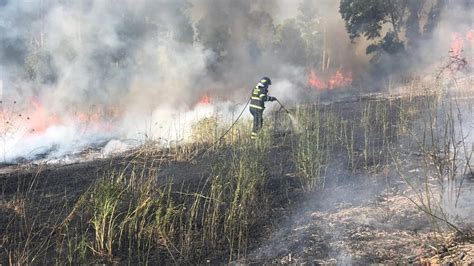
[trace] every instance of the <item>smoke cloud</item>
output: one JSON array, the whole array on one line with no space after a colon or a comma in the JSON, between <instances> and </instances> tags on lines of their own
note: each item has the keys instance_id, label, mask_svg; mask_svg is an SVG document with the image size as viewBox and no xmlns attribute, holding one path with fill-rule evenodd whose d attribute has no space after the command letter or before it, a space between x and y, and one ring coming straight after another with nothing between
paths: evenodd
<instances>
[{"instance_id":1,"label":"smoke cloud","mask_svg":"<svg viewBox=\"0 0 474 266\"><path fill-rule=\"evenodd\" d=\"M105 1L56 1L52 0L30 1L5 1L0 1L0 79L3 85L2 104L2 134L4 157L7 161L23 156L27 157L57 149L63 153L67 153L91 143L115 137L121 139L131 138L140 139L142 134L162 138L181 138L186 128L196 119L214 112L215 108L196 108L201 97L210 92L215 102L244 102L246 97L242 92L247 92L262 75L276 76L281 64L270 56L261 53L262 47L270 44L275 31L271 14L275 1L260 1L254 5L244 1L179 1L122 0L112 3ZM193 22L192 14L197 12L201 14ZM228 110L227 104L218 108Z\"/></svg>"},{"instance_id":2,"label":"smoke cloud","mask_svg":"<svg viewBox=\"0 0 474 266\"><path fill-rule=\"evenodd\" d=\"M310 100L320 93L308 86L308 73L313 69L331 74L338 70L351 73L356 77L355 82L366 79L369 59L364 50L367 45L365 40L350 41L339 12L339 1L241 0L125 0L111 1L0 0L0 83L3 87L0 122L4 160L10 161L21 156L33 155L50 150L52 145L59 150L63 147L70 147L65 152L109 139L141 139L143 135L166 139L182 139L190 123L217 111L233 111L246 101L250 90L262 76L269 76L275 81L270 93L289 104ZM421 58L431 57L432 50L442 55L448 45L446 32L467 30L470 26L459 19L461 13L469 17L467 11L458 8L443 13L443 21L450 22L436 31L433 38L426 41L425 53L420 53ZM200 107L199 101L206 95L210 95L212 106Z\"/></svg>"}]
</instances>

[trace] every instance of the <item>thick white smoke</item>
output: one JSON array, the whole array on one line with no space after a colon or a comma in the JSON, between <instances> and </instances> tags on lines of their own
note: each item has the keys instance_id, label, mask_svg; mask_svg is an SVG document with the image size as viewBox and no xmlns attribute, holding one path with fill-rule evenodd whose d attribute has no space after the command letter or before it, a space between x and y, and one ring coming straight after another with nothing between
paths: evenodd
<instances>
[{"instance_id":1,"label":"thick white smoke","mask_svg":"<svg viewBox=\"0 0 474 266\"><path fill-rule=\"evenodd\" d=\"M53 0L0 0L0 81L3 85L0 124L1 142L3 159L9 161L19 157L29 157L54 150L60 154L80 150L91 144L112 139L126 139L138 144L145 136L160 139L182 139L192 122L218 110L234 110L245 102L251 89L261 76L270 76L275 81L270 93L289 104L299 102L313 92L307 85L308 69L321 66L319 53L325 52L325 67L336 69L351 69L355 75L367 64L367 56L359 49L362 42L351 44L338 11L338 1L327 0L312 4L317 7L303 17L299 8L301 1L279 0L248 1L244 0L120 0L116 1L70 0L63 1ZM427 47L443 47L440 51L446 50L448 40L442 39L443 29L452 30L459 22L454 22L436 32L435 41L428 42ZM196 109L201 99L210 94L212 106ZM449 22L457 11L451 10L443 16ZM323 37L327 38L324 47L320 47ZM444 40L440 46L438 39ZM317 44L307 43L312 40Z\"/></svg>"},{"instance_id":2,"label":"thick white smoke","mask_svg":"<svg viewBox=\"0 0 474 266\"><path fill-rule=\"evenodd\" d=\"M0 29L2 33L1 78L5 85L2 100L3 143L4 159L8 161L23 156L28 157L47 152L69 153L95 142L113 138L140 138L140 134L156 135L160 132L146 132L155 129L148 124L159 124L161 128L176 126L170 122L176 114L189 112L193 108L206 86L205 78L207 62L212 59L212 53L193 41L193 31L184 9L188 8L185 1L133 1L123 0L116 3L105 1L2 1L0 7ZM103 130L104 123L110 123L110 130ZM187 32L190 36L179 36Z\"/></svg>"},{"instance_id":3,"label":"thick white smoke","mask_svg":"<svg viewBox=\"0 0 474 266\"><path fill-rule=\"evenodd\" d=\"M282 15L286 11L278 8L280 2L288 6L288 1L261 1L251 4L245 1L184 1L119 0L113 3L108 1L57 1L53 0L29 1L23 0L13 1L1 0L0 5L0 30L2 43L0 49L0 78L3 84L1 127L3 158L7 162L22 157L31 158L39 154L61 155L80 151L92 144L114 139L128 140L136 144L147 138L159 139L164 142L184 140L194 122L215 112L232 112L247 100L249 89L264 75L285 77L304 82L304 69L285 64L270 55L257 52L262 47L269 44L274 33L272 11ZM277 82L276 91L295 101L298 92L291 81ZM213 35L220 22L233 31L222 39ZM200 99L211 93L212 105L199 104ZM225 41L222 51L213 46ZM267 30L268 40L261 39ZM257 29L253 22L261 23Z\"/></svg>"}]
</instances>

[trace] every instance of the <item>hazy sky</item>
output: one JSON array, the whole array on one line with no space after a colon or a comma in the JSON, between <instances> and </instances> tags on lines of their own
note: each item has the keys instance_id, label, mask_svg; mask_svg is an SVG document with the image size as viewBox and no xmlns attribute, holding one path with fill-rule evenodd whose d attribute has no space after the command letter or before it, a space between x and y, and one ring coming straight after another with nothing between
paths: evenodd
<instances>
[{"instance_id":1,"label":"hazy sky","mask_svg":"<svg viewBox=\"0 0 474 266\"><path fill-rule=\"evenodd\" d=\"M297 13L298 4L302 1L298 0L279 0L280 4L280 7L276 14L275 19L279 22L283 21L283 20L291 17L295 17Z\"/></svg>"},{"instance_id":2,"label":"hazy sky","mask_svg":"<svg viewBox=\"0 0 474 266\"><path fill-rule=\"evenodd\" d=\"M295 17L297 13L298 6L301 0L266 0L270 3L273 2L277 2L278 6L277 10L273 10L275 22L279 23L288 18ZM203 10L199 10L199 6L204 6L200 4L207 0L190 0L194 7L191 12L192 19L195 22L201 18L203 14ZM269 5L269 8L275 8L275 5Z\"/></svg>"}]
</instances>

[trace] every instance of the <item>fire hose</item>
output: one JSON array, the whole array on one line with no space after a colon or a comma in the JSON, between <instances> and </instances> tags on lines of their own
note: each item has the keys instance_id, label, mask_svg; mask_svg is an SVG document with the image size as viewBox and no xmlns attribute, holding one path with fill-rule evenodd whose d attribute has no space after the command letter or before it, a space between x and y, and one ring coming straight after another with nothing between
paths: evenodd
<instances>
[{"instance_id":1,"label":"fire hose","mask_svg":"<svg viewBox=\"0 0 474 266\"><path fill-rule=\"evenodd\" d=\"M290 113L284 105L277 99L276 100L280 105L280 110L283 109L287 114L291 114Z\"/></svg>"},{"instance_id":2,"label":"fire hose","mask_svg":"<svg viewBox=\"0 0 474 266\"><path fill-rule=\"evenodd\" d=\"M221 136L221 137L210 146L206 149L189 158L188 161L191 161L198 157L199 157L210 151L212 148L224 139L224 138L234 127L240 119L250 103L251 99L251 97L250 96L246 104L239 115L229 128Z\"/></svg>"},{"instance_id":3,"label":"fire hose","mask_svg":"<svg viewBox=\"0 0 474 266\"><path fill-rule=\"evenodd\" d=\"M240 119L250 103L251 99L252 98L249 98L246 104L236 119L227 130L221 136L221 137L205 150L198 153L193 156L192 156L186 161L191 161L198 157L199 157L205 154L211 150L216 145L221 142L224 138L234 127ZM274 99L279 103L280 107L280 110L284 110L287 114L291 115L291 114L285 106L277 99Z\"/></svg>"}]
</instances>

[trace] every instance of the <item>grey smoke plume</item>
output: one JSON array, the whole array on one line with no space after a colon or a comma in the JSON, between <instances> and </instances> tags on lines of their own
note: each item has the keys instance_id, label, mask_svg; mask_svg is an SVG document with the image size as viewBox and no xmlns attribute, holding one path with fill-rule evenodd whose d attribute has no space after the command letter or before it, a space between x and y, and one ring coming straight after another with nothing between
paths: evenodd
<instances>
[{"instance_id":1,"label":"grey smoke plume","mask_svg":"<svg viewBox=\"0 0 474 266\"><path fill-rule=\"evenodd\" d=\"M253 3L246 1L196 1L194 6L186 0L170 1L133 0L107 1L58 1L52 0L30 1L23 0L17 1L1 0L0 6L0 78L3 84L2 121L10 123L2 128L4 152L9 159L29 154L28 149L33 146L36 153L50 150L51 145L64 142L71 143L87 143L92 134L96 139L109 138L115 135L119 138L135 137L136 132L156 131L155 127L176 136L182 121L176 122L176 115L198 117L203 115L192 113L201 97L209 91L216 102L245 102L248 90L264 75L285 77L287 69L298 72L300 67L284 64L269 53L276 32L271 12L277 11L278 1L260 1ZM86 116L87 124L112 120L115 127L114 132L94 132L89 125L77 125L77 116ZM39 123L46 138L30 137L28 132L38 124L37 117L25 118L29 113L37 113L40 107L42 119ZM9 120L18 115L25 119L14 124ZM202 13L193 21L191 16L196 10ZM292 77L304 80L304 75L298 75ZM155 132L146 132L147 135L161 135ZM62 123L48 123L58 119ZM98 116L91 121L87 118Z\"/></svg>"},{"instance_id":2,"label":"grey smoke plume","mask_svg":"<svg viewBox=\"0 0 474 266\"><path fill-rule=\"evenodd\" d=\"M100 120L106 120L104 113L113 109L121 117L151 114L158 108L171 108L178 110L191 107L202 87L197 86L205 76L205 67L212 54L197 43L193 43L194 31L186 12L189 8L187 1L139 1L123 0L112 3L107 1L2 1L0 7L0 71L4 86L2 113L12 116L38 112L38 107L32 107L32 100L42 105L42 120L49 120L51 116L61 118L61 125L54 124L50 130L48 121L40 121L41 125L48 122L44 138L33 137L21 138L29 133L24 131L39 118L33 117L22 123L8 126L2 127L6 158L27 155L25 144L44 150L57 143L72 145L88 142L94 133L88 130L87 134L82 132L87 125L78 128L77 115L92 116L100 110ZM116 121L118 130L113 134L106 132L103 137L118 134L127 135L133 127L142 131L140 124L122 124ZM3 115L3 120L12 120ZM13 131L20 131L15 134L9 134Z\"/></svg>"},{"instance_id":3,"label":"grey smoke plume","mask_svg":"<svg viewBox=\"0 0 474 266\"><path fill-rule=\"evenodd\" d=\"M339 1L241 0L120 0L116 1L68 0L0 0L0 79L3 85L2 102L2 124L14 116L23 115L22 121L5 125L1 129L4 151L10 159L31 152L31 146L44 149L58 143L88 143L91 134L93 139L136 138L138 133L160 137L174 135L185 124L216 110L212 108L198 108L199 112L194 112L202 96L210 94L213 104L225 103L221 110L236 110L235 105L244 103L250 90L262 75L271 76L275 82L271 93L290 104L309 99L318 94L307 85L307 75L310 69L346 69L361 77L369 61L362 48L366 42L350 43L338 10ZM39 124L24 117L38 112L38 106L32 102L40 104L43 121L39 122L43 135L47 134L52 141L45 141L37 134L32 139L27 131ZM457 12L445 14L447 22ZM65 133L57 135L58 128Z\"/></svg>"}]
</instances>

